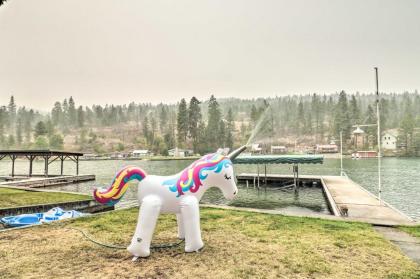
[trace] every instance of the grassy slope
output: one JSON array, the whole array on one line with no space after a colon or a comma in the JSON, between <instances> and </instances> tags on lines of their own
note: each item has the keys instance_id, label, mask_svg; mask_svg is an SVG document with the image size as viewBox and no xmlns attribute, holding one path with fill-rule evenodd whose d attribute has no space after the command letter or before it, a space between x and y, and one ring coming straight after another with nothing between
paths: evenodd
<instances>
[{"instance_id":1,"label":"grassy slope","mask_svg":"<svg viewBox=\"0 0 420 279\"><path fill-rule=\"evenodd\" d=\"M153 251L151 257L132 263L130 254L125 250L116 250L103 248L85 240L78 231L68 229L72 227L81 228L100 241L127 246L135 227L138 213L137 209L123 210L97 216L46 225L28 229L0 233L0 274L4 274L7 278L32 276L45 278L72 277L99 278L156 278L333 278L418 278L420 271L419 267L403 255L398 249L375 232L370 225L302 218L205 208L201 211L203 237L206 247L199 253L183 253L183 247L173 248L169 250ZM162 215L159 220L154 239L155 243L175 242L176 233L176 218L171 215Z\"/></svg>"},{"instance_id":2,"label":"grassy slope","mask_svg":"<svg viewBox=\"0 0 420 279\"><path fill-rule=\"evenodd\" d=\"M420 239L420 226L401 226L400 229L416 237L419 237Z\"/></svg>"},{"instance_id":3,"label":"grassy slope","mask_svg":"<svg viewBox=\"0 0 420 279\"><path fill-rule=\"evenodd\" d=\"M64 193L59 193L41 192L18 190L16 189L0 188L0 208L16 207L21 206L50 203L76 201L90 199L85 195L72 194Z\"/></svg>"}]
</instances>

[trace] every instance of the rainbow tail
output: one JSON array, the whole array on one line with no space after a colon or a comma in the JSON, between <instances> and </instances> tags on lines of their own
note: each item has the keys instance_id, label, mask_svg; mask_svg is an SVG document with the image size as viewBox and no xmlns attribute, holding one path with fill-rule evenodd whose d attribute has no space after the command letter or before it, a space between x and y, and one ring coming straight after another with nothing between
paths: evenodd
<instances>
[{"instance_id":1,"label":"rainbow tail","mask_svg":"<svg viewBox=\"0 0 420 279\"><path fill-rule=\"evenodd\" d=\"M139 181L143 180L147 174L143 170L138 167L132 166L127 166L118 172L113 181L111 186L107 189L95 189L93 193L94 197L99 203L109 205L113 205L119 202L119 201L125 193L129 185L128 182L135 179Z\"/></svg>"}]
</instances>

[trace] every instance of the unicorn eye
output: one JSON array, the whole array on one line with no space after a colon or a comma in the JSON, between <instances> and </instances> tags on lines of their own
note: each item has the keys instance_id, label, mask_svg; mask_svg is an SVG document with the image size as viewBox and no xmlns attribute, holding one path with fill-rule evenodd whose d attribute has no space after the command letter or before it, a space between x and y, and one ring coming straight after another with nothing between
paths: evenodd
<instances>
[{"instance_id":1,"label":"unicorn eye","mask_svg":"<svg viewBox=\"0 0 420 279\"><path fill-rule=\"evenodd\" d=\"M225 179L230 180L231 178L231 176L227 176L227 174L225 174L224 177Z\"/></svg>"}]
</instances>

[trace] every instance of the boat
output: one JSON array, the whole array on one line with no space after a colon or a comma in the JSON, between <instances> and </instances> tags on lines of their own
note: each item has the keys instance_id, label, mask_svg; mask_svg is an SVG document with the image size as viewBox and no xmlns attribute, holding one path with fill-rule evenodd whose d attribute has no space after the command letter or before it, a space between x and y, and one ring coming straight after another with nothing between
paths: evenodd
<instances>
[{"instance_id":1,"label":"boat","mask_svg":"<svg viewBox=\"0 0 420 279\"><path fill-rule=\"evenodd\" d=\"M367 151L357 151L351 154L352 159L359 159L374 158L378 158L378 153L377 151L369 150Z\"/></svg>"},{"instance_id":2,"label":"boat","mask_svg":"<svg viewBox=\"0 0 420 279\"><path fill-rule=\"evenodd\" d=\"M0 219L0 223L7 227L20 227L32 225L36 225L44 223L48 223L54 221L72 218L80 217L86 215L86 214L73 210L65 211L59 207L56 207L44 213L22 214L21 215L4 217Z\"/></svg>"}]
</instances>

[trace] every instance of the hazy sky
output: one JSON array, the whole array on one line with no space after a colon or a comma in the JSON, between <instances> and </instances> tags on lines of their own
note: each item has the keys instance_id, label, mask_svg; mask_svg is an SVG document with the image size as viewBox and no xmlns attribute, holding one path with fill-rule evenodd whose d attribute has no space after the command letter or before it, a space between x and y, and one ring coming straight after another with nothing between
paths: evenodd
<instances>
[{"instance_id":1,"label":"hazy sky","mask_svg":"<svg viewBox=\"0 0 420 279\"><path fill-rule=\"evenodd\" d=\"M141 102L175 102L182 97L189 98L194 95L201 99L207 98L211 92L217 97L247 97L285 95L289 94L332 93L343 89L349 92L372 92L374 88L374 65L380 68L380 86L383 91L392 92L420 89L420 1L389 1L381 0L339 1L309 0L305 1L257 0L184 0L180 1L102 0L10 0L0 7L0 103L5 104L12 93L19 104L42 109L50 109L55 101L72 95L78 104L89 105L93 104Z\"/></svg>"}]
</instances>

